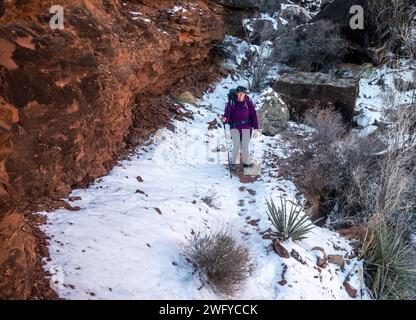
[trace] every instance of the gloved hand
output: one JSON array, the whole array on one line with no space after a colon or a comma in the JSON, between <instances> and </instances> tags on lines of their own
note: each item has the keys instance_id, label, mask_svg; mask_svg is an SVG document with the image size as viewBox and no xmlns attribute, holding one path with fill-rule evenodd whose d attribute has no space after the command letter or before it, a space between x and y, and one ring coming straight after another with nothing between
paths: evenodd
<instances>
[{"instance_id":1,"label":"gloved hand","mask_svg":"<svg viewBox=\"0 0 416 320\"><path fill-rule=\"evenodd\" d=\"M261 133L259 129L254 129L253 132L252 137L255 139L261 136Z\"/></svg>"}]
</instances>

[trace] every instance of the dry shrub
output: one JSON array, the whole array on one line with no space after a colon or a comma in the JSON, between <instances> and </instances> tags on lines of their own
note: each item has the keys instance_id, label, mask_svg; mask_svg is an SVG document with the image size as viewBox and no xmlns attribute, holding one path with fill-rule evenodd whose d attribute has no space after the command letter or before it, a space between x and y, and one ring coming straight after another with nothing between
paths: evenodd
<instances>
[{"instance_id":1,"label":"dry shrub","mask_svg":"<svg viewBox=\"0 0 416 320\"><path fill-rule=\"evenodd\" d=\"M265 82L270 70L273 66L274 62L271 55L272 51L272 44L271 40L276 32L273 27L273 24L266 23L262 24L255 26L255 30L250 36L245 28L246 34L245 40L250 44L250 50L246 51L246 56L241 66L242 70L240 70L241 75L248 80L250 90L256 92L261 92L265 86ZM256 21L253 23L256 25Z\"/></svg>"},{"instance_id":2,"label":"dry shrub","mask_svg":"<svg viewBox=\"0 0 416 320\"><path fill-rule=\"evenodd\" d=\"M414 225L416 209L416 136L414 131L416 126L416 105L409 105L396 108L387 117L389 123L379 132L379 139L382 143L382 151L373 153L372 161L361 162L352 171L348 192L355 192L356 197L355 201L359 201L362 211L368 215L376 213L382 216L384 221L397 226L406 231L405 233L409 238Z\"/></svg>"},{"instance_id":3,"label":"dry shrub","mask_svg":"<svg viewBox=\"0 0 416 320\"><path fill-rule=\"evenodd\" d=\"M207 192L207 194L201 198L202 201L210 207L212 208L219 209L219 207L216 202L217 198L218 198L218 194L214 187L211 187Z\"/></svg>"},{"instance_id":4,"label":"dry shrub","mask_svg":"<svg viewBox=\"0 0 416 320\"><path fill-rule=\"evenodd\" d=\"M196 267L204 284L210 286L217 294L227 297L232 297L241 289L245 281L249 276L252 269L253 265L248 249L243 246L227 231L213 232L215 233L204 234L198 233L185 244L185 254Z\"/></svg>"},{"instance_id":5,"label":"dry shrub","mask_svg":"<svg viewBox=\"0 0 416 320\"><path fill-rule=\"evenodd\" d=\"M386 122L373 136L361 138L351 134L347 135L340 128L335 116L328 111L316 111L304 120L316 129L309 140L303 143L304 147L297 160L304 165L296 180L307 198L318 201L320 209L326 204L332 221L331 225L336 228L356 226L362 223L369 225L367 236L364 240L362 249L367 277L367 285L374 299L412 299L416 297L415 280L415 267L416 263L412 240L415 228L416 206L416 105L407 105L393 109L386 118Z\"/></svg>"},{"instance_id":6,"label":"dry shrub","mask_svg":"<svg viewBox=\"0 0 416 320\"><path fill-rule=\"evenodd\" d=\"M284 35L274 40L274 44L273 61L283 63L305 71L317 71L328 70L334 65L343 61L348 47L347 42L341 36L339 28L331 22L326 20L320 20L313 23L298 26L290 30Z\"/></svg>"},{"instance_id":7,"label":"dry shrub","mask_svg":"<svg viewBox=\"0 0 416 320\"><path fill-rule=\"evenodd\" d=\"M370 236L364 241L363 250L364 254L369 286L375 299L414 299L416 295L416 263L414 247L411 239L415 229L416 199L416 137L415 133L416 123L416 105L407 105L393 109L387 117L389 123L381 134L384 142L384 151L378 159L380 169L372 180L370 185L365 176L355 180L356 185L360 185L364 206L367 211L373 213L370 218L371 224L369 231Z\"/></svg>"},{"instance_id":8,"label":"dry shrub","mask_svg":"<svg viewBox=\"0 0 416 320\"><path fill-rule=\"evenodd\" d=\"M416 174L416 136L414 132L416 125L416 108L412 105L399 107L387 117L389 123L379 129L378 133L365 137L361 137L345 133L340 116L330 110L313 110L305 116L305 122L315 129L308 140L301 140L298 144L301 151L296 153L292 160L297 171L296 182L307 199L314 215L323 216L332 211L331 216L333 227L344 228L363 221L367 217L375 213L383 213L386 220L402 224L406 229L414 224L413 217L416 210Z\"/></svg>"},{"instance_id":9,"label":"dry shrub","mask_svg":"<svg viewBox=\"0 0 416 320\"><path fill-rule=\"evenodd\" d=\"M341 114L328 108L321 109L315 108L306 112L304 116L304 122L314 129L308 138L299 137L296 142L296 147L300 150L294 153L291 158L292 166L296 172L295 175L295 181L297 185L306 197L308 210L313 218L318 218L326 214L322 212L324 207L330 208L334 206L333 191L339 188L342 183L343 175L343 163L339 161L339 142L346 133Z\"/></svg>"},{"instance_id":10,"label":"dry shrub","mask_svg":"<svg viewBox=\"0 0 416 320\"><path fill-rule=\"evenodd\" d=\"M398 56L410 58L414 53L414 45L409 46L413 38L414 18L416 10L413 0L368 0L366 14L372 40L382 60L391 57L395 59Z\"/></svg>"}]
</instances>

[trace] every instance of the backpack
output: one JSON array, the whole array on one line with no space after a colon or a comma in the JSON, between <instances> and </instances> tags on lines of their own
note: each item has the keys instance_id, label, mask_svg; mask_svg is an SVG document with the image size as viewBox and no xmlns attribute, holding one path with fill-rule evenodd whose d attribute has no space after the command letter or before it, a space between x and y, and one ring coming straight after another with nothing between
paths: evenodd
<instances>
[{"instance_id":1,"label":"backpack","mask_svg":"<svg viewBox=\"0 0 416 320\"><path fill-rule=\"evenodd\" d=\"M238 89L230 89L227 95L228 97L228 102L230 103L231 109L234 107L235 102L235 98L236 90ZM247 99L246 98L244 105L244 107L248 107Z\"/></svg>"}]
</instances>

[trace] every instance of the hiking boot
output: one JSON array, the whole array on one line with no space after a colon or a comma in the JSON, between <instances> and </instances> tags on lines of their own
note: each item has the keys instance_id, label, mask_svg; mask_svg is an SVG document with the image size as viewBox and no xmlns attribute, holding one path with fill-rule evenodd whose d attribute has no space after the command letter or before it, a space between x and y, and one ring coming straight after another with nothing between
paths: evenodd
<instances>
[{"instance_id":1,"label":"hiking boot","mask_svg":"<svg viewBox=\"0 0 416 320\"><path fill-rule=\"evenodd\" d=\"M236 172L237 167L236 164L232 164L230 165L230 169L232 172Z\"/></svg>"},{"instance_id":2,"label":"hiking boot","mask_svg":"<svg viewBox=\"0 0 416 320\"><path fill-rule=\"evenodd\" d=\"M244 162L243 167L244 168L249 168L254 167L254 163L246 164Z\"/></svg>"}]
</instances>

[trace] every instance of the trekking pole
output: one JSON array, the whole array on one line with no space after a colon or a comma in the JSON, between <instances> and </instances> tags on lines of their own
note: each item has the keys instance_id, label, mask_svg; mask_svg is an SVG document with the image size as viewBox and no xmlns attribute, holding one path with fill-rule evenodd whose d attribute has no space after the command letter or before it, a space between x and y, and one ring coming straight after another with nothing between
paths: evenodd
<instances>
[{"instance_id":1,"label":"trekking pole","mask_svg":"<svg viewBox=\"0 0 416 320\"><path fill-rule=\"evenodd\" d=\"M226 149L228 161L229 170L230 174L230 178L232 178L231 167L230 159L229 154L227 138L225 123L223 123L224 132L225 138Z\"/></svg>"}]
</instances>

